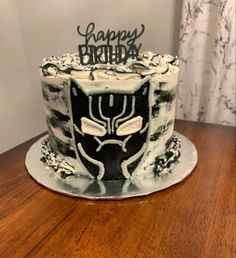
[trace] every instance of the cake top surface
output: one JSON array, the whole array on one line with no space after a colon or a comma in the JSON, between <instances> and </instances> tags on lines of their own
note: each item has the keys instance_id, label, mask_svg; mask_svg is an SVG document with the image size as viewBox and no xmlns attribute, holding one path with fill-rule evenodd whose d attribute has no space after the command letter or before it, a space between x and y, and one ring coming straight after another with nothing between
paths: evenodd
<instances>
[{"instance_id":1,"label":"cake top surface","mask_svg":"<svg viewBox=\"0 0 236 258\"><path fill-rule=\"evenodd\" d=\"M96 80L100 79L105 80L139 79L145 76L149 75L151 76L157 74L161 75L164 74L172 73L178 69L178 58L167 54L164 55L156 54L150 51L147 51L140 54L137 59L129 58L125 64L122 63L118 64L110 64L100 63L92 65L82 65L78 53L72 54L65 54L60 57L50 56L52 57L43 59L40 69L43 76L64 77L68 77L72 76L79 79Z\"/></svg>"}]
</instances>

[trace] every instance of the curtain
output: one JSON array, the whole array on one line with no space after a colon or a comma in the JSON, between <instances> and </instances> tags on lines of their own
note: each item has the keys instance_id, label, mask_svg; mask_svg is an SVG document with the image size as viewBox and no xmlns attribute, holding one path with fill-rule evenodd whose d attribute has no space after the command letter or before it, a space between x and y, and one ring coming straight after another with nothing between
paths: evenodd
<instances>
[{"instance_id":1,"label":"curtain","mask_svg":"<svg viewBox=\"0 0 236 258\"><path fill-rule=\"evenodd\" d=\"M180 67L180 74L177 98L177 118L181 119L212 123L222 124L235 126L235 117L236 113L235 102L235 0L183 0L183 6L180 33L179 49Z\"/></svg>"}]
</instances>

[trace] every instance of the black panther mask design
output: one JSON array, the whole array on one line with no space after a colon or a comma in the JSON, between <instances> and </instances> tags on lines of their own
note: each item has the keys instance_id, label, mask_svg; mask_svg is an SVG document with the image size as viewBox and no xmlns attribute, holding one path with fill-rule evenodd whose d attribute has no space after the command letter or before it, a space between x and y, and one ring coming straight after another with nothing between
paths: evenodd
<instances>
[{"instance_id":1,"label":"black panther mask design","mask_svg":"<svg viewBox=\"0 0 236 258\"><path fill-rule=\"evenodd\" d=\"M89 93L84 90L78 82L71 80L70 92L73 134L74 142L77 156L92 175L97 179L109 180L130 178L140 163L146 149L146 145L149 126L150 109L149 104L149 91L150 85L149 80L142 80L133 92L128 91L124 93L109 92L108 88L105 93L97 92Z\"/></svg>"}]
</instances>

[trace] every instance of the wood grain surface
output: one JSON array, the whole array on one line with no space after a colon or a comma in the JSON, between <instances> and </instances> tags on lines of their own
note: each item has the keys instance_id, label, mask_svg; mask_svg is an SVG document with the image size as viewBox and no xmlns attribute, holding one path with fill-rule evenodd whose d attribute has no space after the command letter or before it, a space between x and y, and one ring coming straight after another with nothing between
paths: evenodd
<instances>
[{"instance_id":1,"label":"wood grain surface","mask_svg":"<svg viewBox=\"0 0 236 258\"><path fill-rule=\"evenodd\" d=\"M92 201L64 196L48 190L38 184L28 175L24 163L26 153L28 149L36 139L35 138L5 153L0 156L0 257L80 257L84 258L91 257L134 257L187 258L198 257L216 258L235 257L235 128L190 122L177 121L175 129L190 139L195 145L199 154L199 161L193 173L183 182L164 190L148 196L117 201Z\"/></svg>"}]
</instances>

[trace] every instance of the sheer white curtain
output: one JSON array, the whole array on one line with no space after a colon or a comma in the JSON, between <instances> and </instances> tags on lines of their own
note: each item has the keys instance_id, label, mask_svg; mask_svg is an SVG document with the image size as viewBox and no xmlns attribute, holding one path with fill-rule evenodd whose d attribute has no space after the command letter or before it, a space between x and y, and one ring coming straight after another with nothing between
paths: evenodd
<instances>
[{"instance_id":1,"label":"sheer white curtain","mask_svg":"<svg viewBox=\"0 0 236 258\"><path fill-rule=\"evenodd\" d=\"M230 125L235 125L235 117L236 113L235 102L235 0L183 0L183 5L179 47L180 69L181 69L177 101L177 118L181 119L221 124Z\"/></svg>"}]
</instances>

